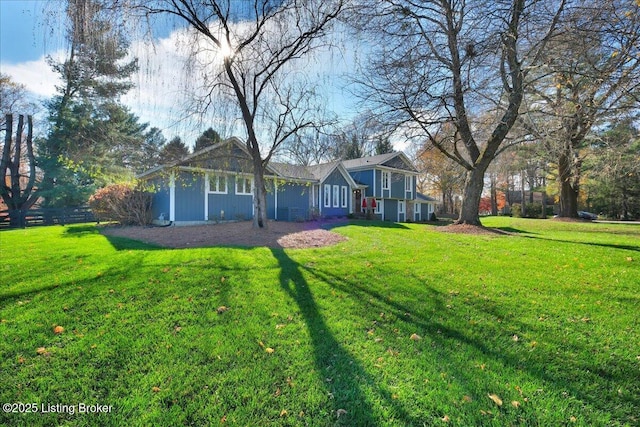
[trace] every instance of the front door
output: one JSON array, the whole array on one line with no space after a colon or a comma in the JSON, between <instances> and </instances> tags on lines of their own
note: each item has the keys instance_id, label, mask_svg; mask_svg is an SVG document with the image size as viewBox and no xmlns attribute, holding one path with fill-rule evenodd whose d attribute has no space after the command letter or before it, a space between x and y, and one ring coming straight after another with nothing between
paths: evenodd
<instances>
[{"instance_id":1,"label":"front door","mask_svg":"<svg viewBox=\"0 0 640 427\"><path fill-rule=\"evenodd\" d=\"M354 212L357 213L361 213L362 211L362 193L360 189L357 189L353 191L354 201Z\"/></svg>"}]
</instances>

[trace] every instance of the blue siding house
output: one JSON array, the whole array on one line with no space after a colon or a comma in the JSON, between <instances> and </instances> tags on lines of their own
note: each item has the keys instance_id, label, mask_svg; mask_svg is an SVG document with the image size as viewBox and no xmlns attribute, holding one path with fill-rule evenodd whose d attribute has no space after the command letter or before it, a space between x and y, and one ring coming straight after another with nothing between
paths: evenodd
<instances>
[{"instance_id":1,"label":"blue siding house","mask_svg":"<svg viewBox=\"0 0 640 427\"><path fill-rule=\"evenodd\" d=\"M417 197L417 181L418 171L408 157L402 151L344 161L342 163L352 177L361 187L360 192L356 191L355 201L357 205L356 212L372 211L374 215L380 219L399 222L417 219L416 210L422 209L421 204ZM420 215L419 221L425 219Z\"/></svg>"},{"instance_id":2,"label":"blue siding house","mask_svg":"<svg viewBox=\"0 0 640 427\"><path fill-rule=\"evenodd\" d=\"M427 201L420 198L416 190L416 177L419 173L404 153L397 152L388 154L308 166L271 162L267 167L265 175L267 190L267 215L271 220L294 221L320 217L341 217L351 214L363 214L367 211L381 219L393 221L424 220L429 213ZM171 221L176 224L190 224L214 221L251 219L253 215L253 199L254 195L253 176L250 158L243 143L238 138L230 138L224 141L196 152L173 164L162 166L143 173L138 177L152 184L155 190L152 205L153 218L160 221Z\"/></svg>"}]
</instances>

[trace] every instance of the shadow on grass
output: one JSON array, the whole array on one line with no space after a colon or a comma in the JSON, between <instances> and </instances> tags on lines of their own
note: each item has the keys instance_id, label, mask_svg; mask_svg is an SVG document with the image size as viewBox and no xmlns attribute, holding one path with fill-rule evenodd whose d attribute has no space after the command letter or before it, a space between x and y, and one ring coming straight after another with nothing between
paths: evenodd
<instances>
[{"instance_id":1,"label":"shadow on grass","mask_svg":"<svg viewBox=\"0 0 640 427\"><path fill-rule=\"evenodd\" d=\"M60 287L60 284L50 284L42 286L35 288L31 288L24 290L13 290L5 291L0 293L0 304L10 300L23 298L31 296L37 294L41 292L53 290Z\"/></svg>"},{"instance_id":2,"label":"shadow on grass","mask_svg":"<svg viewBox=\"0 0 640 427\"><path fill-rule=\"evenodd\" d=\"M73 225L66 227L62 236L65 237L75 237L79 238L84 236L88 234L98 234L99 231L95 224L92 225L88 224L86 225Z\"/></svg>"},{"instance_id":3,"label":"shadow on grass","mask_svg":"<svg viewBox=\"0 0 640 427\"><path fill-rule=\"evenodd\" d=\"M156 245L138 240L122 237L103 234L103 235L111 245L115 249L118 251L135 250L153 251L156 250L168 250L171 248L166 248Z\"/></svg>"},{"instance_id":4,"label":"shadow on grass","mask_svg":"<svg viewBox=\"0 0 640 427\"><path fill-rule=\"evenodd\" d=\"M314 362L319 372L326 378L325 384L334 402L333 416L337 418L337 425L368 426L380 425L383 421L376 416L366 389L373 390L386 407L392 408L401 420L412 421L409 416L393 399L391 393L379 387L357 359L346 350L335 337L324 320L307 282L302 274L301 265L289 257L283 249L271 249L273 256L277 259L280 269L280 285L284 292L294 300L304 318L312 341ZM346 410L346 414L341 415L341 410Z\"/></svg>"},{"instance_id":5,"label":"shadow on grass","mask_svg":"<svg viewBox=\"0 0 640 427\"><path fill-rule=\"evenodd\" d=\"M335 228L352 225L362 227L370 227L392 229L404 229L409 230L409 227L401 223L387 221L375 220L353 219L355 220L341 221L331 221L321 224L321 228L329 230Z\"/></svg>"},{"instance_id":6,"label":"shadow on grass","mask_svg":"<svg viewBox=\"0 0 640 427\"><path fill-rule=\"evenodd\" d=\"M307 272L336 290L351 295L357 300L366 301L376 306L371 311L393 313L399 321L410 325L412 330L418 329L443 348L451 348L451 340L480 352L495 361L516 371L522 371L551 385L558 394L569 392L573 396L605 413L610 413L619 420L638 421L632 408L640 407L640 388L629 374L637 369L631 361L619 357L604 363L569 356L574 354L597 353L602 349L591 348L587 342L579 339L569 341L565 335L552 339L543 327L520 321L517 314L503 311L499 305L480 300L466 303L468 307L501 320L494 325L483 325L494 330L495 340L486 340L473 336L470 330L449 326L456 317L469 316L469 311L457 315L449 308L446 295L427 285L428 299L433 306L433 312L448 316L448 320L419 312L416 307L393 301L377 291L354 280L347 281L330 273L317 271L306 267L301 267ZM550 343L553 350L533 352L514 343L512 335L524 332L537 336L544 336ZM456 376L461 383L479 382L478 378L463 364L456 369ZM613 387L618 387L618 395L603 399L602 391ZM451 356L444 349L438 357L445 359ZM466 318L460 319L460 324L469 324ZM557 352L561 348L566 357Z\"/></svg>"},{"instance_id":7,"label":"shadow on grass","mask_svg":"<svg viewBox=\"0 0 640 427\"><path fill-rule=\"evenodd\" d=\"M498 230L502 231L509 234L515 234L532 235L536 235L540 233L538 233L533 232L529 231L515 228L506 226L507 227L490 227L491 229Z\"/></svg>"},{"instance_id":8,"label":"shadow on grass","mask_svg":"<svg viewBox=\"0 0 640 427\"><path fill-rule=\"evenodd\" d=\"M604 243L592 242L573 240L569 240L548 238L528 235L522 236L530 239L543 240L553 242L572 244L577 244L581 245L602 247L607 248L627 250L640 252L640 245L630 245L622 244Z\"/></svg>"}]
</instances>

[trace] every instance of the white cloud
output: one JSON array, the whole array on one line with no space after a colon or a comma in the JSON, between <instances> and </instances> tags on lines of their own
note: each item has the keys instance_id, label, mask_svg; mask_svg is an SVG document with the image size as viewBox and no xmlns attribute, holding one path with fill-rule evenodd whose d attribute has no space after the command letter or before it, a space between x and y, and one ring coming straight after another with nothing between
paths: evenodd
<instances>
[{"instance_id":1,"label":"white cloud","mask_svg":"<svg viewBox=\"0 0 640 427\"><path fill-rule=\"evenodd\" d=\"M38 98L50 98L55 94L56 90L55 86L59 84L60 80L58 76L51 68L44 56L37 60L14 64L4 63L0 64L0 68L3 74L9 75L14 82L24 85L28 91Z\"/></svg>"},{"instance_id":2,"label":"white cloud","mask_svg":"<svg viewBox=\"0 0 640 427\"><path fill-rule=\"evenodd\" d=\"M160 128L167 139L178 136L186 143L191 145L202 131L210 126L221 131L226 125L226 131L235 127L212 117L213 113L206 117L190 115L188 107L192 101L192 94L202 82L198 73L212 71L204 71L196 66L191 51L195 42L192 34L183 29L175 29L167 37L154 40L142 39L132 41L129 51L131 57L137 57L139 62L139 71L133 78L134 88L122 98L122 102L130 107L131 111L139 117L141 122ZM340 77L356 54L358 48L347 42L341 46L341 52L332 52L327 49L320 49L317 56L306 58L292 65L292 71L301 73L324 88L323 92L329 108L338 112L343 119L346 115L347 110L353 107L354 100L345 92ZM38 60L15 64L1 64L2 72L10 75L13 80L26 86L29 91L40 99L48 99L56 94L55 86L60 84L59 76L51 69L44 56ZM221 60L215 58L215 49L201 49L196 60L201 63L215 64ZM57 60L64 60L64 51L59 51L54 54ZM205 40L198 43L202 47Z\"/></svg>"}]
</instances>

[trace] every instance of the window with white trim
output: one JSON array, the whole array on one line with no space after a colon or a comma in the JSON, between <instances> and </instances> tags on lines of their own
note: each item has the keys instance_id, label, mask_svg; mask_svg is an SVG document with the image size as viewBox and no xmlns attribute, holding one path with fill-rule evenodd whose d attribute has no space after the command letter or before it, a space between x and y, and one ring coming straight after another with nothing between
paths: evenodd
<instances>
[{"instance_id":1,"label":"window with white trim","mask_svg":"<svg viewBox=\"0 0 640 427\"><path fill-rule=\"evenodd\" d=\"M342 186L341 189L341 207L343 208L347 208L348 206L348 187L346 186Z\"/></svg>"},{"instance_id":2,"label":"window with white trim","mask_svg":"<svg viewBox=\"0 0 640 427\"><path fill-rule=\"evenodd\" d=\"M252 179L247 177L237 176L236 177L236 194L239 195L252 195Z\"/></svg>"},{"instance_id":3,"label":"window with white trim","mask_svg":"<svg viewBox=\"0 0 640 427\"><path fill-rule=\"evenodd\" d=\"M382 171L382 190L390 190L390 172L384 171Z\"/></svg>"},{"instance_id":4,"label":"window with white trim","mask_svg":"<svg viewBox=\"0 0 640 427\"><path fill-rule=\"evenodd\" d=\"M334 185L333 188L333 207L339 207L340 203L340 188L338 185Z\"/></svg>"},{"instance_id":5,"label":"window with white trim","mask_svg":"<svg viewBox=\"0 0 640 427\"><path fill-rule=\"evenodd\" d=\"M398 213L400 214L404 214L405 212L405 202L403 201L399 201L398 204Z\"/></svg>"},{"instance_id":6,"label":"window with white trim","mask_svg":"<svg viewBox=\"0 0 640 427\"><path fill-rule=\"evenodd\" d=\"M330 207L331 205L331 185L327 184L325 184L324 187L324 195L323 193L324 201L324 207Z\"/></svg>"},{"instance_id":7,"label":"window with white trim","mask_svg":"<svg viewBox=\"0 0 640 427\"><path fill-rule=\"evenodd\" d=\"M227 194L227 179L225 175L209 175L209 192L219 194Z\"/></svg>"},{"instance_id":8,"label":"window with white trim","mask_svg":"<svg viewBox=\"0 0 640 427\"><path fill-rule=\"evenodd\" d=\"M411 175L405 175L405 192L413 194L413 176Z\"/></svg>"}]
</instances>

